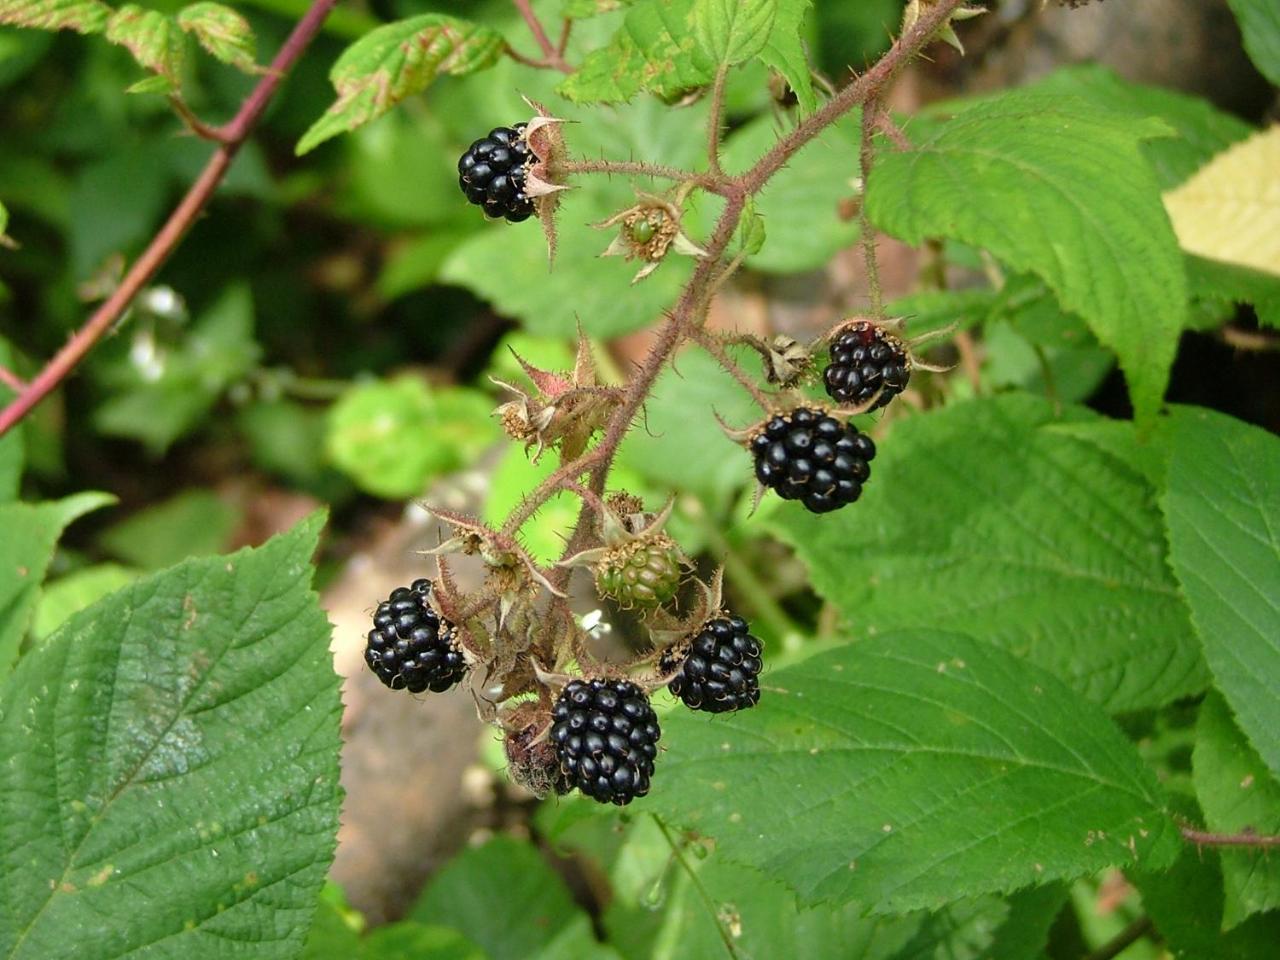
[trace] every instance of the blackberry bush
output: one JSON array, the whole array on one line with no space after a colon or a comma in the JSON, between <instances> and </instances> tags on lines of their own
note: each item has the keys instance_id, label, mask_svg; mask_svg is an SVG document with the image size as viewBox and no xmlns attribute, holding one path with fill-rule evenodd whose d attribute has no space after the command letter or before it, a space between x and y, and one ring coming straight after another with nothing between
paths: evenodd
<instances>
[{"instance_id":1,"label":"blackberry bush","mask_svg":"<svg viewBox=\"0 0 1280 960\"><path fill-rule=\"evenodd\" d=\"M556 749L562 771L570 784L598 802L625 805L649 792L660 735L660 727L647 695L631 681L593 679L571 681L563 690L555 704L550 738Z\"/></svg>"},{"instance_id":2,"label":"blackberry bush","mask_svg":"<svg viewBox=\"0 0 1280 960\"><path fill-rule=\"evenodd\" d=\"M785 414L779 414L769 419L750 441L757 479L784 499L798 500L813 513L826 513L857 501L870 474L870 463L876 452L873 441L851 424L842 422L819 409L802 407Z\"/></svg>"},{"instance_id":3,"label":"blackberry bush","mask_svg":"<svg viewBox=\"0 0 1280 960\"><path fill-rule=\"evenodd\" d=\"M473 142L458 162L459 186L470 202L483 207L486 214L494 218L503 218L514 223L528 219L533 214L533 202L525 193L527 170L534 157L523 136L526 124L521 123L511 127L499 127L490 131L488 135Z\"/></svg>"},{"instance_id":4,"label":"blackberry bush","mask_svg":"<svg viewBox=\"0 0 1280 960\"><path fill-rule=\"evenodd\" d=\"M730 712L751 707L759 702L760 692L758 680L762 665L761 660L762 645L758 639L750 634L748 623L739 616L712 618L690 641L676 676L669 683L669 690L691 709L714 713Z\"/></svg>"},{"instance_id":5,"label":"blackberry bush","mask_svg":"<svg viewBox=\"0 0 1280 960\"><path fill-rule=\"evenodd\" d=\"M373 617L373 628L368 634L365 655L366 663L384 684L393 689L405 689L413 693L428 691L443 692L458 683L465 675L467 666L461 650L454 640L454 628L430 607L428 601L432 588L431 580L417 579L411 586L395 588L387 600L378 605Z\"/></svg>"},{"instance_id":6,"label":"blackberry bush","mask_svg":"<svg viewBox=\"0 0 1280 960\"><path fill-rule=\"evenodd\" d=\"M881 409L905 389L910 378L911 357L900 339L870 320L858 320L844 327L836 336L829 348L830 360L823 372L823 381L827 394L840 405L870 409Z\"/></svg>"}]
</instances>

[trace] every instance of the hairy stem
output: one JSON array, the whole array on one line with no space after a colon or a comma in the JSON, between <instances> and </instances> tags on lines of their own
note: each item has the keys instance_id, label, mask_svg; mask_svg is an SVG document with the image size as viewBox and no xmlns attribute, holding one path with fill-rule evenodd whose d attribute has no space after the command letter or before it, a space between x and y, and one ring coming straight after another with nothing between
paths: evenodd
<instances>
[{"instance_id":1,"label":"hairy stem","mask_svg":"<svg viewBox=\"0 0 1280 960\"><path fill-rule=\"evenodd\" d=\"M859 208L860 239L863 250L868 289L872 314L876 319L883 319L883 305L876 246L876 236L867 211L866 190L874 159L874 135L876 131L876 118L879 113L879 101L873 100L865 104L861 115L859 156L862 193Z\"/></svg>"},{"instance_id":2,"label":"hairy stem","mask_svg":"<svg viewBox=\"0 0 1280 960\"><path fill-rule=\"evenodd\" d=\"M721 176L693 172L670 166L639 161L585 160L558 161L553 172L566 175L599 173L608 175L631 176L644 176L694 184L710 192L723 193L729 180Z\"/></svg>"},{"instance_id":3,"label":"hairy stem","mask_svg":"<svg viewBox=\"0 0 1280 960\"><path fill-rule=\"evenodd\" d=\"M320 29L337 0L316 0L296 26L261 79L230 122L216 131L220 144L191 188L116 289L54 357L0 414L0 436L8 431L65 379L91 349L112 327L177 246L205 207L226 174L237 152L247 138L286 75Z\"/></svg>"},{"instance_id":4,"label":"hairy stem","mask_svg":"<svg viewBox=\"0 0 1280 960\"><path fill-rule=\"evenodd\" d=\"M720 153L726 80L729 68L727 63L721 65L716 74L712 88L708 121L708 167L713 175L721 174Z\"/></svg>"},{"instance_id":5,"label":"hairy stem","mask_svg":"<svg viewBox=\"0 0 1280 960\"><path fill-rule=\"evenodd\" d=\"M727 352L724 345L718 337L699 325L691 325L688 330L689 337L715 359L721 367L749 392L758 405L765 411L769 411L772 405L770 398Z\"/></svg>"},{"instance_id":6,"label":"hairy stem","mask_svg":"<svg viewBox=\"0 0 1280 960\"><path fill-rule=\"evenodd\" d=\"M1184 840L1199 846L1211 846L1269 848L1280 847L1280 835L1261 835L1248 830L1237 834L1225 834L1198 830L1183 826L1180 831Z\"/></svg>"}]
</instances>

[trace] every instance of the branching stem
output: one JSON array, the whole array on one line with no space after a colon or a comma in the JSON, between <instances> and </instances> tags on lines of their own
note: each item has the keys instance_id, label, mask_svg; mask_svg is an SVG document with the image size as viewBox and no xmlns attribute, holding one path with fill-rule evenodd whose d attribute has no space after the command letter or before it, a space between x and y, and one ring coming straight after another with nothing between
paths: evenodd
<instances>
[{"instance_id":1,"label":"branching stem","mask_svg":"<svg viewBox=\"0 0 1280 960\"><path fill-rule=\"evenodd\" d=\"M1280 847L1280 835L1261 835L1248 830L1237 834L1226 834L1197 830L1183 825L1181 832L1183 839L1198 846L1273 848Z\"/></svg>"},{"instance_id":2,"label":"branching stem","mask_svg":"<svg viewBox=\"0 0 1280 960\"><path fill-rule=\"evenodd\" d=\"M175 249L207 204L229 169L236 154L249 135L285 76L316 35L337 0L315 0L296 26L261 79L229 123L217 129L215 138L220 144L195 182L161 229L125 276L119 286L36 376L0 413L0 436L8 431L65 379L92 348L112 327Z\"/></svg>"},{"instance_id":3,"label":"branching stem","mask_svg":"<svg viewBox=\"0 0 1280 960\"><path fill-rule=\"evenodd\" d=\"M748 391L759 406L767 413L773 406L771 399L728 353L719 337L697 324L688 326L687 334L690 338L712 356L723 369Z\"/></svg>"},{"instance_id":4,"label":"branching stem","mask_svg":"<svg viewBox=\"0 0 1280 960\"><path fill-rule=\"evenodd\" d=\"M568 74L574 70L564 60L561 49L552 43L538 16L533 10L530 0L512 0L529 28L543 55L542 62L533 61L520 57L515 58L532 66L549 67ZM508 47L508 53L512 52Z\"/></svg>"}]
</instances>

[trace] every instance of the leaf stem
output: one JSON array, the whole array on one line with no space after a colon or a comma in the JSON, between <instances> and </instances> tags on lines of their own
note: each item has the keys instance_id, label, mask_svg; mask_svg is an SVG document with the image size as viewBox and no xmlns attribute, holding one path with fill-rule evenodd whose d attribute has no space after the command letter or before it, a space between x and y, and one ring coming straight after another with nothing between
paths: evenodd
<instances>
[{"instance_id":1,"label":"leaf stem","mask_svg":"<svg viewBox=\"0 0 1280 960\"><path fill-rule=\"evenodd\" d=\"M690 325L687 332L689 337L715 359L722 368L750 393L754 400L766 413L772 409L773 404L770 398L728 353L720 339L700 325Z\"/></svg>"},{"instance_id":2,"label":"leaf stem","mask_svg":"<svg viewBox=\"0 0 1280 960\"><path fill-rule=\"evenodd\" d=\"M675 857L694 885L706 907L729 956L734 960L741 960L736 945L721 919L718 909L702 881L685 856L683 851L660 816L655 813L650 815L668 843Z\"/></svg>"},{"instance_id":3,"label":"leaf stem","mask_svg":"<svg viewBox=\"0 0 1280 960\"><path fill-rule=\"evenodd\" d=\"M717 71L712 88L710 100L710 111L708 119L708 142L707 147L709 171L718 177L721 173L720 153L726 80L729 68L727 63L722 63Z\"/></svg>"},{"instance_id":4,"label":"leaf stem","mask_svg":"<svg viewBox=\"0 0 1280 960\"><path fill-rule=\"evenodd\" d=\"M665 165L636 161L603 160L571 160L559 161L554 169L557 174L584 174L601 173L609 175L654 177L685 183L692 183L711 192L723 193L730 179L719 175L699 173Z\"/></svg>"},{"instance_id":5,"label":"leaf stem","mask_svg":"<svg viewBox=\"0 0 1280 960\"><path fill-rule=\"evenodd\" d=\"M15 393L20 393L27 388L27 384L13 372L0 365L0 384L3 384Z\"/></svg>"},{"instance_id":6,"label":"leaf stem","mask_svg":"<svg viewBox=\"0 0 1280 960\"><path fill-rule=\"evenodd\" d=\"M0 413L0 436L7 432L64 380L95 345L114 325L135 297L152 278L178 245L208 203L230 167L235 155L247 138L286 75L319 31L337 0L314 0L283 45L263 76L230 122L217 130L220 144L191 188L113 293L45 366Z\"/></svg>"},{"instance_id":7,"label":"leaf stem","mask_svg":"<svg viewBox=\"0 0 1280 960\"><path fill-rule=\"evenodd\" d=\"M876 118L880 112L878 100L869 100L863 107L860 123L860 141L859 156L862 193L859 208L860 240L863 251L872 316L883 320L884 313L876 245L876 236L867 211L867 186L874 160L874 135L876 131Z\"/></svg>"},{"instance_id":8,"label":"leaf stem","mask_svg":"<svg viewBox=\"0 0 1280 960\"><path fill-rule=\"evenodd\" d=\"M1107 943L1088 955L1084 960L1111 960L1120 955L1123 951L1153 930L1154 926L1149 916L1142 916L1132 922Z\"/></svg>"}]
</instances>

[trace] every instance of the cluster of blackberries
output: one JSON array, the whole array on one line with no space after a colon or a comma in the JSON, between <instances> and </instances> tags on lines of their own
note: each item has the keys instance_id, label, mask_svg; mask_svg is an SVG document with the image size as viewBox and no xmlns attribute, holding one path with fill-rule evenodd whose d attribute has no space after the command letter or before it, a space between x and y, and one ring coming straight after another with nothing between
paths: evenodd
<instances>
[{"instance_id":1,"label":"cluster of blackberries","mask_svg":"<svg viewBox=\"0 0 1280 960\"><path fill-rule=\"evenodd\" d=\"M454 638L454 627L429 607L428 599L433 585L426 579L417 579L410 587L398 587L377 607L373 617L373 629L368 633L365 654L366 663L384 684L393 689L405 689L414 693L444 691L459 682L466 673L467 666L461 650Z\"/></svg>"},{"instance_id":2,"label":"cluster of blackberries","mask_svg":"<svg viewBox=\"0 0 1280 960\"><path fill-rule=\"evenodd\" d=\"M845 327L829 346L830 361L822 374L826 391L840 405L862 407L870 402L869 411L883 407L904 390L910 378L910 358L901 341L871 321L859 320Z\"/></svg>"},{"instance_id":3,"label":"cluster of blackberries","mask_svg":"<svg viewBox=\"0 0 1280 960\"><path fill-rule=\"evenodd\" d=\"M525 124L521 123L511 127L499 127L492 130L488 135L473 142L458 162L459 185L469 201L484 208L485 213L494 218L503 218L513 223L525 220L534 213L532 200L525 194L526 172L534 157L524 137Z\"/></svg>"},{"instance_id":4,"label":"cluster of blackberries","mask_svg":"<svg viewBox=\"0 0 1280 960\"><path fill-rule=\"evenodd\" d=\"M809 510L816 513L826 513L857 501L870 474L870 462L876 453L873 441L851 424L845 423L817 409L803 407L771 418L750 442L757 479L784 499L800 501Z\"/></svg>"}]
</instances>

